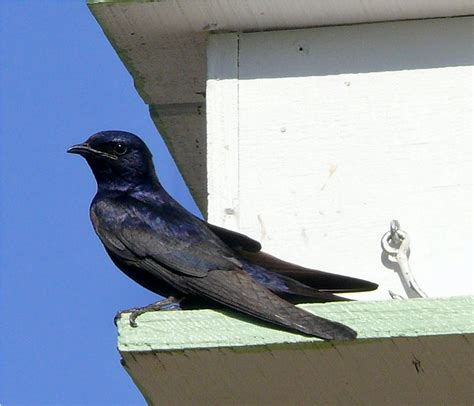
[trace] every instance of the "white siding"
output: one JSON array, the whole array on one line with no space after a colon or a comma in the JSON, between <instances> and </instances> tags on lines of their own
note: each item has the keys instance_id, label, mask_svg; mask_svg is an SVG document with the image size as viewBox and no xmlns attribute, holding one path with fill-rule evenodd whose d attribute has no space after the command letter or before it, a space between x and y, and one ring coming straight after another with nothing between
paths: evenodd
<instances>
[{"instance_id":1,"label":"white siding","mask_svg":"<svg viewBox=\"0 0 474 406\"><path fill-rule=\"evenodd\" d=\"M473 18L466 17L259 33L215 35L208 43L209 77L207 87L209 218L214 223L237 229L260 240L266 251L300 264L369 279L381 284L379 291L368 296L388 298L387 288L403 293L397 276L381 263L380 237L387 231L390 219L396 218L411 237L411 266L420 285L429 296L446 296L472 293L472 112Z\"/></svg>"}]
</instances>

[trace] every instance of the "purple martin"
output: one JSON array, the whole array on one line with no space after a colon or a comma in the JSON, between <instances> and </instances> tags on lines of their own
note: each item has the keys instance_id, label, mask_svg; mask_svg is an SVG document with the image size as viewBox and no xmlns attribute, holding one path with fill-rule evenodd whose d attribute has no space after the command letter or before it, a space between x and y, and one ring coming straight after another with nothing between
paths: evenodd
<instances>
[{"instance_id":1,"label":"purple martin","mask_svg":"<svg viewBox=\"0 0 474 406\"><path fill-rule=\"evenodd\" d=\"M356 338L356 332L343 324L322 318L295 306L296 303L348 300L334 294L338 293L374 290L378 285L363 280L304 268L278 259L262 252L258 242L242 234L209 224L188 212L164 190L156 175L151 153L143 141L134 134L121 131L102 131L91 136L86 142L68 148L68 152L83 156L91 168L97 182L97 192L90 206L90 215L94 229L115 265L138 284L166 298L146 307L131 309L130 325L136 326L135 319L142 313L178 303L184 308L190 308L222 305L284 329L328 340L347 340Z\"/></svg>"}]
</instances>

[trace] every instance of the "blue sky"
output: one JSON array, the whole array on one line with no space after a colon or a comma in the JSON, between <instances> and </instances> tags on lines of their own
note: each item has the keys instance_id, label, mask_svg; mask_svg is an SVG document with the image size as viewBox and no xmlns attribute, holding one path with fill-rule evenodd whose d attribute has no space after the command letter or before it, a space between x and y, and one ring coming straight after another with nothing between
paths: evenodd
<instances>
[{"instance_id":1,"label":"blue sky","mask_svg":"<svg viewBox=\"0 0 474 406\"><path fill-rule=\"evenodd\" d=\"M62 0L1 0L0 5L0 202L0 321L0 401L1 405L79 404L83 405L126 404L144 404L142 397L120 364L116 345L117 333L112 319L117 310L153 302L156 296L130 281L112 264L94 233L88 215L88 208L96 187L92 174L83 159L65 153L67 147L84 140L93 133L105 129L122 129L141 135L152 150L159 177L170 193L194 214L198 212L168 152L149 117L147 107L136 93L130 76L107 41L83 0L66 1Z\"/></svg>"}]
</instances>

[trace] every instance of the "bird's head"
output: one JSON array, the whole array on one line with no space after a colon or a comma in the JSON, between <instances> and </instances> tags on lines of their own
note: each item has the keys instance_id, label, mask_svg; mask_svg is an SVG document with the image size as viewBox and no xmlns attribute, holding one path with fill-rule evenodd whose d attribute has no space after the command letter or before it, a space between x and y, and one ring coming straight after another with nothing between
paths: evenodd
<instances>
[{"instance_id":1,"label":"bird's head","mask_svg":"<svg viewBox=\"0 0 474 406\"><path fill-rule=\"evenodd\" d=\"M137 136L131 133L120 131L102 131L93 135L83 143L71 146L67 151L69 153L79 154L85 158L90 166L97 181L99 188L118 190L127 190L139 186L154 185L157 181L152 159L152 155L145 143Z\"/></svg>"}]
</instances>

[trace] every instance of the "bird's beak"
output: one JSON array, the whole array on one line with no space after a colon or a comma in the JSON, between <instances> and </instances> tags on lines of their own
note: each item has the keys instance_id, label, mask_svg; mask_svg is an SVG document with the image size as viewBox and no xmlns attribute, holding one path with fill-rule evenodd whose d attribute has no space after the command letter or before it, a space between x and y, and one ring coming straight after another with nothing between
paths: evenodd
<instances>
[{"instance_id":1,"label":"bird's beak","mask_svg":"<svg viewBox=\"0 0 474 406\"><path fill-rule=\"evenodd\" d=\"M91 147L86 143L81 143L83 144L77 144L70 147L67 150L68 153L78 154L82 156L93 155L109 158L115 160L117 159L117 156L110 154L106 152L95 149Z\"/></svg>"},{"instance_id":2,"label":"bird's beak","mask_svg":"<svg viewBox=\"0 0 474 406\"><path fill-rule=\"evenodd\" d=\"M84 143L82 144L77 144L72 146L67 149L67 153L71 153L75 154L84 155L89 153L93 153L96 151L95 150L91 148L88 144Z\"/></svg>"}]
</instances>

